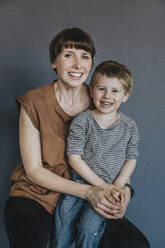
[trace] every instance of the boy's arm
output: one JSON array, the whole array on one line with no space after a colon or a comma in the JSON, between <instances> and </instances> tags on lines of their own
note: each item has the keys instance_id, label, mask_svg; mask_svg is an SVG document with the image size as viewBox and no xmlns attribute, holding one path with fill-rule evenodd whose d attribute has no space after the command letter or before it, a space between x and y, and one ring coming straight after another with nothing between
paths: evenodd
<instances>
[{"instance_id":1,"label":"boy's arm","mask_svg":"<svg viewBox=\"0 0 165 248\"><path fill-rule=\"evenodd\" d=\"M113 184L117 187L122 188L123 188L125 184L129 182L129 179L134 171L136 166L136 159L126 159L124 164L119 174L115 180Z\"/></svg>"},{"instance_id":2,"label":"boy's arm","mask_svg":"<svg viewBox=\"0 0 165 248\"><path fill-rule=\"evenodd\" d=\"M114 183L114 184L120 188L124 187L125 184L128 183L131 176L135 169L138 156L139 156L138 146L139 140L139 133L138 128L135 122L133 121L132 121L130 130L131 136L131 137L128 143L126 151L126 159L124 164L121 170Z\"/></svg>"},{"instance_id":3,"label":"boy's arm","mask_svg":"<svg viewBox=\"0 0 165 248\"><path fill-rule=\"evenodd\" d=\"M86 140L89 127L90 124L88 118L86 118L86 112L84 112L75 117L70 126L69 130L69 134L67 140L67 149L66 149L69 162L74 171L90 184L104 189L107 193L107 195L111 195L113 188L116 188L111 184L107 183L94 172L93 171L86 163L82 158L82 154L84 153L84 148L87 141Z\"/></svg>"},{"instance_id":4,"label":"boy's arm","mask_svg":"<svg viewBox=\"0 0 165 248\"><path fill-rule=\"evenodd\" d=\"M96 186L103 187L104 183L105 184L104 180L97 176L82 158L83 153L84 155L84 150L88 133L89 127L89 121L88 116L86 111L74 117L69 129L69 133L67 139L67 145L66 150L68 158L69 163L73 170L91 185Z\"/></svg>"},{"instance_id":5,"label":"boy's arm","mask_svg":"<svg viewBox=\"0 0 165 248\"><path fill-rule=\"evenodd\" d=\"M105 190L105 194L108 200L109 201L114 203L114 201L118 202L118 196L114 193L116 189L116 187L112 184L107 183L94 172L93 171L86 163L81 157L80 155L73 154L68 157L68 160L72 169L86 181L90 184L101 188Z\"/></svg>"},{"instance_id":6,"label":"boy's arm","mask_svg":"<svg viewBox=\"0 0 165 248\"><path fill-rule=\"evenodd\" d=\"M105 183L106 185L105 181L96 174L93 171L86 163L81 157L80 155L73 154L68 157L68 162L69 160L70 165L75 172L79 175L86 181L90 184L94 186L104 187Z\"/></svg>"}]
</instances>

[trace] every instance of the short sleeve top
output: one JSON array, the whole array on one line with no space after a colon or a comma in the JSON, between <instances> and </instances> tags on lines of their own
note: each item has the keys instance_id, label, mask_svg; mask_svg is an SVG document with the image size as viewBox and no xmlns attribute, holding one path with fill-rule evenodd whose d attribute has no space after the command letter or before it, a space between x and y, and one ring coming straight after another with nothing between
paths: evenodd
<instances>
[{"instance_id":1,"label":"short sleeve top","mask_svg":"<svg viewBox=\"0 0 165 248\"><path fill-rule=\"evenodd\" d=\"M24 95L17 98L16 101L18 108L22 105L33 124L40 132L42 158L43 166L54 173L67 178L69 177L69 168L66 157L65 152L65 144L69 126L72 118L71 116L67 115L59 105L54 92L54 81L53 83L45 85L37 89L28 92ZM43 187L37 185L29 180L26 176L24 168L22 162L15 168L15 169L11 177L11 196L26 197L34 200L41 204L48 212L52 214L55 208L57 201L59 197L59 193L49 190Z\"/></svg>"},{"instance_id":2,"label":"short sleeve top","mask_svg":"<svg viewBox=\"0 0 165 248\"><path fill-rule=\"evenodd\" d=\"M139 154L138 148L139 138L139 132L136 124L134 120L122 113L118 111L118 118L110 127L106 128L102 128L93 117L92 112L88 109L75 117L70 126L69 130L69 134L67 140L67 156L74 154L80 155L87 164L98 176L102 178L108 183L113 183L120 171L123 166L126 159L137 159Z\"/></svg>"}]
</instances>

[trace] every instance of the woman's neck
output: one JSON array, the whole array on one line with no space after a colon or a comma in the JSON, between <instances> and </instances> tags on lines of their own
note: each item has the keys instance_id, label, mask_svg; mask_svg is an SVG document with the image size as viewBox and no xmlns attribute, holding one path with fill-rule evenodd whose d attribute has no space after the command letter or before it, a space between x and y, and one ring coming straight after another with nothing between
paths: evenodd
<instances>
[{"instance_id":1,"label":"woman's neck","mask_svg":"<svg viewBox=\"0 0 165 248\"><path fill-rule=\"evenodd\" d=\"M63 110L68 114L72 116L73 116L88 108L90 104L90 100L89 95L86 88L83 84L77 87L72 87L57 81L54 85L55 92L57 100Z\"/></svg>"},{"instance_id":2,"label":"woman's neck","mask_svg":"<svg viewBox=\"0 0 165 248\"><path fill-rule=\"evenodd\" d=\"M63 102L68 104L68 105L72 107L78 99L81 94L83 85L74 88L67 85L63 83L57 81L54 86L55 86L55 90L56 96L59 102Z\"/></svg>"}]
</instances>

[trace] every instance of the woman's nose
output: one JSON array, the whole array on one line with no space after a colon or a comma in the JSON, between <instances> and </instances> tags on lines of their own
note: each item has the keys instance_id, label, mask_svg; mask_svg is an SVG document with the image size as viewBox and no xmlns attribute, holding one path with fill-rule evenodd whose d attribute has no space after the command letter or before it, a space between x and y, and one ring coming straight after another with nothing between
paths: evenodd
<instances>
[{"instance_id":1,"label":"woman's nose","mask_svg":"<svg viewBox=\"0 0 165 248\"><path fill-rule=\"evenodd\" d=\"M75 57L74 60L73 67L77 69L81 68L81 59L77 57Z\"/></svg>"}]
</instances>

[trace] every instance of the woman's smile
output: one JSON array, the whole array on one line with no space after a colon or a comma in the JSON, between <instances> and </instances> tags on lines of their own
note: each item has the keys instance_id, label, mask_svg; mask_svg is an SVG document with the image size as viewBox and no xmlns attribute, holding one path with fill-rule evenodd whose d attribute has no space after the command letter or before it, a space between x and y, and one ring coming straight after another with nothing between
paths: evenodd
<instances>
[{"instance_id":1,"label":"woman's smile","mask_svg":"<svg viewBox=\"0 0 165 248\"><path fill-rule=\"evenodd\" d=\"M52 65L53 68L56 69L58 76L58 80L60 83L64 83L72 87L77 87L84 83L87 78L92 66L92 59L90 53L89 53L82 49L70 48L63 48L62 52L60 53L56 59L56 60Z\"/></svg>"},{"instance_id":2,"label":"woman's smile","mask_svg":"<svg viewBox=\"0 0 165 248\"><path fill-rule=\"evenodd\" d=\"M76 80L81 78L83 75L83 73L81 72L68 72L69 75L74 79L75 77Z\"/></svg>"}]
</instances>

